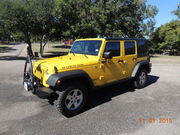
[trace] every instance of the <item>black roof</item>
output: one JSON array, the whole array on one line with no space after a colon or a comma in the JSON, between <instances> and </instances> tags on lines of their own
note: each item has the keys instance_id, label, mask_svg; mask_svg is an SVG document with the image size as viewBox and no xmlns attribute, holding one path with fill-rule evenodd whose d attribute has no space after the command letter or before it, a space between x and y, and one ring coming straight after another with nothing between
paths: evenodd
<instances>
[{"instance_id":1,"label":"black roof","mask_svg":"<svg viewBox=\"0 0 180 135\"><path fill-rule=\"evenodd\" d=\"M144 38L111 38L110 39L109 37L104 39L108 40L147 40Z\"/></svg>"}]
</instances>

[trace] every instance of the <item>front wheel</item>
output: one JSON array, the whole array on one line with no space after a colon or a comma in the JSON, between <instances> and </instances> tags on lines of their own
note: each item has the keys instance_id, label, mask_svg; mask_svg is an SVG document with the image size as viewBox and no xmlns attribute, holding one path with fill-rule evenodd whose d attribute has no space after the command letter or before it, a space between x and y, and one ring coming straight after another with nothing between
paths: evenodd
<instances>
[{"instance_id":1,"label":"front wheel","mask_svg":"<svg viewBox=\"0 0 180 135\"><path fill-rule=\"evenodd\" d=\"M135 88L140 89L145 87L147 83L147 71L144 69L142 69L138 74L136 78L135 79L134 84Z\"/></svg>"},{"instance_id":2,"label":"front wheel","mask_svg":"<svg viewBox=\"0 0 180 135\"><path fill-rule=\"evenodd\" d=\"M54 104L55 104L58 111L64 115L64 116L69 117L79 114L83 109L85 105L87 98L87 92L86 88L82 84L73 82L75 83L68 84L67 88L66 86L62 91L57 91L58 97Z\"/></svg>"}]
</instances>

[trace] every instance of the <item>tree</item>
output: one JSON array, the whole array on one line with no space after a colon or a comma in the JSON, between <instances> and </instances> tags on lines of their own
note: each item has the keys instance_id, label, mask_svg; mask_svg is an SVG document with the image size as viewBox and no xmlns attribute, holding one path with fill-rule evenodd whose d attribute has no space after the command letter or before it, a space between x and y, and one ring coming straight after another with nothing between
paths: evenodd
<instances>
[{"instance_id":1,"label":"tree","mask_svg":"<svg viewBox=\"0 0 180 135\"><path fill-rule=\"evenodd\" d=\"M110 0L105 0L107 1L101 0L97 0L96 3L97 3L97 7L102 7L98 10L100 11L94 13L95 16L97 16L95 20L98 20L99 27L100 25L102 29L101 32L102 30L101 36L104 32L105 36L111 36L116 35L114 36L131 37L138 37L149 36L149 32L150 33L153 31L155 22L154 17L157 13L157 8L153 6L149 5L146 5L146 1L136 0L116 0L118 1Z\"/></svg>"},{"instance_id":2,"label":"tree","mask_svg":"<svg viewBox=\"0 0 180 135\"><path fill-rule=\"evenodd\" d=\"M180 52L180 21L178 20L174 20L170 22L163 25L156 29L156 30L153 34L151 38L151 39L155 46L153 47L156 49L178 49Z\"/></svg>"},{"instance_id":3,"label":"tree","mask_svg":"<svg viewBox=\"0 0 180 135\"><path fill-rule=\"evenodd\" d=\"M35 17L33 13L34 6L33 8L31 4L30 6L30 1L26 0L3 0L3 9L4 9L2 14L3 14L2 18L4 18L5 22L10 22L10 24L12 27L13 31L18 31L22 32L24 37L24 41L28 44L31 50L31 55L33 55L32 51L31 40L33 28L35 24Z\"/></svg>"},{"instance_id":4,"label":"tree","mask_svg":"<svg viewBox=\"0 0 180 135\"><path fill-rule=\"evenodd\" d=\"M0 39L3 43L5 40L9 40L7 41L9 42L11 34L10 27L9 29L8 25L5 24L4 20L0 20Z\"/></svg>"},{"instance_id":5,"label":"tree","mask_svg":"<svg viewBox=\"0 0 180 135\"><path fill-rule=\"evenodd\" d=\"M3 43L5 40L8 40L8 43L11 37L12 31L12 27L11 22L5 20L5 18L3 16L4 12L6 7L4 7L4 0L0 1L0 39Z\"/></svg>"},{"instance_id":6,"label":"tree","mask_svg":"<svg viewBox=\"0 0 180 135\"><path fill-rule=\"evenodd\" d=\"M80 37L86 37L88 32L88 37L89 35L93 36L93 34L91 34L93 27L91 27L91 24L89 24L91 20L89 20L89 17L91 17L89 12L92 2L91 0L56 0L56 1L54 12L54 16L61 22L59 22L61 26L59 29L62 29L63 33L62 34L65 39L72 38L74 39ZM90 27L92 28L89 28Z\"/></svg>"},{"instance_id":7,"label":"tree","mask_svg":"<svg viewBox=\"0 0 180 135\"><path fill-rule=\"evenodd\" d=\"M180 18L180 3L177 7L177 9L173 11L174 14L178 16L179 20Z\"/></svg>"},{"instance_id":8,"label":"tree","mask_svg":"<svg viewBox=\"0 0 180 135\"><path fill-rule=\"evenodd\" d=\"M151 40L154 44L153 48L156 49L161 49L168 50L166 49L170 50L175 49L180 51L180 20L172 20L172 21L163 25L156 29L154 33L153 32L150 38ZM177 9L171 12L178 16L179 19L180 17L180 5L178 5Z\"/></svg>"},{"instance_id":9,"label":"tree","mask_svg":"<svg viewBox=\"0 0 180 135\"><path fill-rule=\"evenodd\" d=\"M0 18L1 24L5 29L4 24L8 26L6 31L9 31L13 33L19 32L19 35L24 35L24 41L29 44L31 49L32 36L38 37L38 39L40 42L40 54L42 55L45 46L49 38L53 38L55 37L67 39L84 38L101 36L102 37L140 37L147 36L153 31L155 22L154 17L157 13L157 8L146 4L146 0L1 0L2 9L0 9Z\"/></svg>"},{"instance_id":10,"label":"tree","mask_svg":"<svg viewBox=\"0 0 180 135\"><path fill-rule=\"evenodd\" d=\"M33 54L32 51L32 46L31 44L32 40L32 36L37 36L40 42L40 53L42 56L44 48L50 36L52 28L53 28L53 18L52 13L54 4L54 0L3 0L2 5L3 3L2 17L7 24L12 27L13 32L18 32L22 33L24 37L24 41L28 44L31 50L31 54Z\"/></svg>"},{"instance_id":11,"label":"tree","mask_svg":"<svg viewBox=\"0 0 180 135\"><path fill-rule=\"evenodd\" d=\"M44 48L48 41L51 36L54 23L54 20L52 14L53 9L54 5L54 0L31 0L31 7L35 7L33 11L34 19L35 20L33 29L32 30L32 34L38 37L38 39L40 42L40 48L39 52L40 56L44 56L43 55Z\"/></svg>"},{"instance_id":12,"label":"tree","mask_svg":"<svg viewBox=\"0 0 180 135\"><path fill-rule=\"evenodd\" d=\"M146 5L146 1L138 0L81 0L56 0L55 15L63 24L63 26L66 26L64 30L64 35L68 37L74 38L83 37L111 36L126 37L141 37L147 35L148 37L153 30L155 22L154 17L157 13L157 8L153 6Z\"/></svg>"}]
</instances>

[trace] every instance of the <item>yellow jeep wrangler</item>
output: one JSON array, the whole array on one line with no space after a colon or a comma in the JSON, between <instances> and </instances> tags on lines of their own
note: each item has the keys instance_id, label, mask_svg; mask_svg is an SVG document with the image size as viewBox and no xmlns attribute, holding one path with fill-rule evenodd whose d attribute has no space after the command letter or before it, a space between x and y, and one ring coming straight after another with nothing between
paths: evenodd
<instances>
[{"instance_id":1,"label":"yellow jeep wrangler","mask_svg":"<svg viewBox=\"0 0 180 135\"><path fill-rule=\"evenodd\" d=\"M142 88L146 86L147 80L147 74L151 72L151 67L150 58L148 52L149 46L151 45L149 41L145 39L119 38L89 38L87 39L79 39L75 41L70 51L67 55L40 60L37 61L32 64L32 56L28 55L27 60L25 65L24 78L23 85L26 90L36 94L42 98L46 98L53 95L57 95L54 102L59 112L68 117L75 115L81 112L85 105L87 98L87 93L94 89L112 84L122 82L131 79L134 81L134 86L137 88Z\"/></svg>"}]
</instances>

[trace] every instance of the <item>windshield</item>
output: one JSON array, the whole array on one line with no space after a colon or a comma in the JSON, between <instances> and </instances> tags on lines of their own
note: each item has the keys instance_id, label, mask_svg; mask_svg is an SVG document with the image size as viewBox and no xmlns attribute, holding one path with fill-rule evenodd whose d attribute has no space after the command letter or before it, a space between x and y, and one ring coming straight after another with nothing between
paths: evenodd
<instances>
[{"instance_id":1,"label":"windshield","mask_svg":"<svg viewBox=\"0 0 180 135\"><path fill-rule=\"evenodd\" d=\"M102 41L98 40L86 40L82 41L78 41L74 42L74 43L72 47L70 52L72 53L85 54L89 55L93 55L97 56L99 52Z\"/></svg>"}]
</instances>

